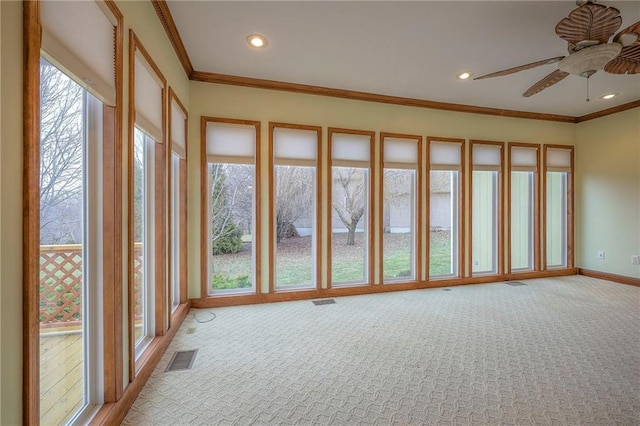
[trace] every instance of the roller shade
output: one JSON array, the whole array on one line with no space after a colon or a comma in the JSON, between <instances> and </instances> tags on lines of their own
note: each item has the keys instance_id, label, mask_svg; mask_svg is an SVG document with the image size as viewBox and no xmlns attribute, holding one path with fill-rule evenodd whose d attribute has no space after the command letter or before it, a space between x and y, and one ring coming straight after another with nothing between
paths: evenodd
<instances>
[{"instance_id":1,"label":"roller shade","mask_svg":"<svg viewBox=\"0 0 640 426\"><path fill-rule=\"evenodd\" d=\"M571 151L570 149L554 148L548 148L546 151L546 170L553 172L565 172L570 173L572 170Z\"/></svg>"},{"instance_id":2,"label":"roller shade","mask_svg":"<svg viewBox=\"0 0 640 426\"><path fill-rule=\"evenodd\" d=\"M529 171L536 172L538 169L538 149L533 147L525 147L515 146L511 148L510 166L513 171Z\"/></svg>"},{"instance_id":3,"label":"roller shade","mask_svg":"<svg viewBox=\"0 0 640 426\"><path fill-rule=\"evenodd\" d=\"M473 170L484 171L500 171L502 164L502 147L498 145L473 143L472 146L472 160Z\"/></svg>"},{"instance_id":4,"label":"roller shade","mask_svg":"<svg viewBox=\"0 0 640 426\"><path fill-rule=\"evenodd\" d=\"M461 148L462 144L458 142L430 142L430 168L434 170L461 170Z\"/></svg>"},{"instance_id":5,"label":"roller shade","mask_svg":"<svg viewBox=\"0 0 640 426\"><path fill-rule=\"evenodd\" d=\"M117 20L104 4L93 1L57 1L47 0L41 2L40 14L42 29L42 52L46 59L60 68L79 84L107 105L115 106L116 100L115 71L115 30Z\"/></svg>"},{"instance_id":6,"label":"roller shade","mask_svg":"<svg viewBox=\"0 0 640 426\"><path fill-rule=\"evenodd\" d=\"M163 100L163 91L164 85L151 66L139 52L136 52L134 65L135 79L135 122L138 127L158 142L163 142L162 134L163 122L162 118Z\"/></svg>"},{"instance_id":7,"label":"roller shade","mask_svg":"<svg viewBox=\"0 0 640 426\"><path fill-rule=\"evenodd\" d=\"M371 152L371 138L367 135L360 135L340 133L334 133L331 135L332 149L332 162L334 166L352 167L369 167Z\"/></svg>"},{"instance_id":8,"label":"roller shade","mask_svg":"<svg viewBox=\"0 0 640 426\"><path fill-rule=\"evenodd\" d=\"M246 125L222 123L207 123L206 130L206 142L207 162L239 163L242 164L254 163L256 139L256 128L251 125Z\"/></svg>"},{"instance_id":9,"label":"roller shade","mask_svg":"<svg viewBox=\"0 0 640 426\"><path fill-rule=\"evenodd\" d=\"M292 129L288 128L276 127L273 131L274 155L275 164L304 165L315 166L317 159L318 133L314 130Z\"/></svg>"},{"instance_id":10,"label":"roller shade","mask_svg":"<svg viewBox=\"0 0 640 426\"><path fill-rule=\"evenodd\" d=\"M417 140L413 139L386 137L383 140L383 162L385 168L415 168L418 163L418 145Z\"/></svg>"},{"instance_id":11,"label":"roller shade","mask_svg":"<svg viewBox=\"0 0 640 426\"><path fill-rule=\"evenodd\" d=\"M182 158L186 158L186 121L187 117L182 109L176 101L172 99L171 106L171 133L172 151L178 154Z\"/></svg>"}]
</instances>

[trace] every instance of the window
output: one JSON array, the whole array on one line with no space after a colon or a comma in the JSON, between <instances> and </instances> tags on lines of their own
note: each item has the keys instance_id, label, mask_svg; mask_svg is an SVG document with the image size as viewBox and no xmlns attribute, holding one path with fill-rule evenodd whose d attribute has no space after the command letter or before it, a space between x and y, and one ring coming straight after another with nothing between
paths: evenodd
<instances>
[{"instance_id":1,"label":"window","mask_svg":"<svg viewBox=\"0 0 640 426\"><path fill-rule=\"evenodd\" d=\"M545 261L546 269L563 268L570 267L569 252L572 246L571 237L572 221L571 217L572 193L572 182L573 147L568 147L544 145L545 171L544 175L545 183L544 211L545 215L545 250L546 254Z\"/></svg>"},{"instance_id":2,"label":"window","mask_svg":"<svg viewBox=\"0 0 640 426\"><path fill-rule=\"evenodd\" d=\"M463 264L462 223L463 166L464 150L464 141L455 139L436 139L428 138L429 168L429 183L430 187L429 200L429 278L457 277L462 275L459 266Z\"/></svg>"},{"instance_id":3,"label":"window","mask_svg":"<svg viewBox=\"0 0 640 426\"><path fill-rule=\"evenodd\" d=\"M169 117L171 151L169 188L170 208L170 261L169 288L171 313L181 304L186 301L187 259L186 252L187 248L186 237L186 207L187 203L186 194L186 166L187 114L184 107L170 88L169 92L170 102L170 119Z\"/></svg>"},{"instance_id":4,"label":"window","mask_svg":"<svg viewBox=\"0 0 640 426\"><path fill-rule=\"evenodd\" d=\"M374 134L370 132L361 132L340 130L328 128L331 175L330 179L329 216L331 220L331 231L329 247L330 285L334 287L341 286L369 284L372 276L371 254L369 247L372 241L372 228L369 222L372 215L372 206L370 184L372 176L370 163L372 156Z\"/></svg>"},{"instance_id":5,"label":"window","mask_svg":"<svg viewBox=\"0 0 640 426\"><path fill-rule=\"evenodd\" d=\"M509 166L509 175L510 197L509 208L510 252L509 256L510 272L517 272L537 270L539 245L537 212L538 208L538 174L539 148L535 145L509 143L509 150L510 161Z\"/></svg>"},{"instance_id":6,"label":"window","mask_svg":"<svg viewBox=\"0 0 640 426\"><path fill-rule=\"evenodd\" d=\"M259 164L257 151L260 122L253 122L233 120L217 120L203 118L206 124L206 150L203 154L204 170L203 177L206 179L202 186L206 189L202 204L207 207L206 221L202 228L207 230L203 244L203 265L206 269L203 275L203 292L210 295L248 293L256 293L256 267L259 263L257 253L259 249L258 207L256 202L259 191L255 165Z\"/></svg>"},{"instance_id":7,"label":"window","mask_svg":"<svg viewBox=\"0 0 640 426\"><path fill-rule=\"evenodd\" d=\"M113 378L114 369L104 361L105 330L113 331L106 319L109 313L104 312L108 297L117 287L112 274L120 267L111 257L113 247L104 237L121 238L112 208L120 192L114 182L115 174L108 165L113 165L116 148L117 84L119 69L113 65L120 51L122 17L114 5L100 2L83 2L79 4L41 2L39 6L42 37L31 38L41 45L41 53L31 50L26 58L27 104L39 105L38 120L40 134L27 130L25 134L25 188L40 188L37 192L25 190L26 210L25 275L29 293L36 297L25 297L26 318L25 331L25 344L25 409L27 423L64 424L86 421L105 399L106 381ZM25 5L28 29L36 24L31 5ZM39 227L30 221L31 217L39 217ZM37 206L39 211L33 216L29 206ZM36 155L40 164L31 161Z\"/></svg>"},{"instance_id":8,"label":"window","mask_svg":"<svg viewBox=\"0 0 640 426\"><path fill-rule=\"evenodd\" d=\"M471 141L471 156L472 164L471 187L471 220L472 224L471 247L471 276L502 273L502 241L500 228L502 204L502 162L503 144L498 142L491 142Z\"/></svg>"},{"instance_id":9,"label":"window","mask_svg":"<svg viewBox=\"0 0 640 426\"><path fill-rule=\"evenodd\" d=\"M386 283L416 281L419 276L419 263L417 253L420 246L416 231L417 221L420 217L417 196L420 192L417 188L420 181L418 174L421 149L421 137L403 137L382 133L381 140L383 165L382 200L382 213L381 217L382 235L381 263L383 276L381 282Z\"/></svg>"},{"instance_id":10,"label":"window","mask_svg":"<svg viewBox=\"0 0 640 426\"><path fill-rule=\"evenodd\" d=\"M131 126L129 159L130 201L129 290L130 330L130 380L134 379L137 364L154 337L164 334L168 326L166 279L166 188L166 154L163 105L165 105L166 81L133 32L130 31L130 81L134 84L130 91L131 101L130 120Z\"/></svg>"},{"instance_id":11,"label":"window","mask_svg":"<svg viewBox=\"0 0 640 426\"><path fill-rule=\"evenodd\" d=\"M320 128L270 123L274 166L274 173L272 185L275 198L272 221L272 226L275 233L275 250L271 249L276 260L269 263L274 266L271 279L275 290L313 288L317 286L317 207L317 163L319 148Z\"/></svg>"}]
</instances>

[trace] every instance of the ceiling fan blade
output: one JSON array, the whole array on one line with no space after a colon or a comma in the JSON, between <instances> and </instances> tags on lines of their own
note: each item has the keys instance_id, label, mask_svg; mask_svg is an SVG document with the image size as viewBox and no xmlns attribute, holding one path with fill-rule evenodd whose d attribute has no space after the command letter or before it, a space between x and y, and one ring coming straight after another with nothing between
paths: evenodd
<instances>
[{"instance_id":1,"label":"ceiling fan blade","mask_svg":"<svg viewBox=\"0 0 640 426\"><path fill-rule=\"evenodd\" d=\"M550 64L558 62L564 58L564 56L559 56L561 57L556 57L523 65L508 69L488 74L474 78L474 80L484 79L489 78L503 76L544 65Z\"/></svg>"},{"instance_id":2,"label":"ceiling fan blade","mask_svg":"<svg viewBox=\"0 0 640 426\"><path fill-rule=\"evenodd\" d=\"M568 42L572 45L577 46L581 41L590 40L597 40L600 44L607 43L609 39L620 27L622 23L619 10L615 8L593 3L587 3L571 11L569 16L561 20L557 25L555 29L557 35Z\"/></svg>"},{"instance_id":3,"label":"ceiling fan blade","mask_svg":"<svg viewBox=\"0 0 640 426\"><path fill-rule=\"evenodd\" d=\"M621 53L615 58L607 63L604 68L606 72L614 74L636 74L640 73L640 43L637 42L629 46L623 47Z\"/></svg>"},{"instance_id":4,"label":"ceiling fan blade","mask_svg":"<svg viewBox=\"0 0 640 426\"><path fill-rule=\"evenodd\" d=\"M523 97L529 97L557 83L569 75L569 73L562 71L558 69L554 71L536 83L527 90L523 95Z\"/></svg>"}]
</instances>

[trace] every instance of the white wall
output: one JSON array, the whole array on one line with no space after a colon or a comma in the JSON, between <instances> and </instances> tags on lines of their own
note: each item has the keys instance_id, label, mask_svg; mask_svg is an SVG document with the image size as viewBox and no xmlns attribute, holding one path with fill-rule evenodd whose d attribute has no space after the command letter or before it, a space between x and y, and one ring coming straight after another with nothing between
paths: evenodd
<instances>
[{"instance_id":1,"label":"white wall","mask_svg":"<svg viewBox=\"0 0 640 426\"><path fill-rule=\"evenodd\" d=\"M0 111L1 115L0 152L2 163L0 170L0 181L2 185L0 193L0 265L0 315L2 327L0 353L1 375L0 425L16 425L21 423L22 363L22 174L22 3L1 1L0 5L1 11L1 72L0 89L2 93Z\"/></svg>"},{"instance_id":2,"label":"white wall","mask_svg":"<svg viewBox=\"0 0 640 426\"><path fill-rule=\"evenodd\" d=\"M640 278L640 266L631 264L631 255L640 255L640 107L635 109L585 122L577 125L576 168L576 227L578 267L626 276ZM605 260L597 260L597 253L600 249L605 251Z\"/></svg>"}]
</instances>

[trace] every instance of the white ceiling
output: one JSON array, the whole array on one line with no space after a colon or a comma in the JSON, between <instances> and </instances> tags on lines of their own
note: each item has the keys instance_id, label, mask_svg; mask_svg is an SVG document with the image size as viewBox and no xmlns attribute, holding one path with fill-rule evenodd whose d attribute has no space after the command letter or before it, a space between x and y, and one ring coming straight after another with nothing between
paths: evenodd
<instances>
[{"instance_id":1,"label":"white ceiling","mask_svg":"<svg viewBox=\"0 0 640 426\"><path fill-rule=\"evenodd\" d=\"M503 77L476 81L458 81L454 75L465 70L472 70L476 76L540 60L567 54L567 43L554 34L555 24L577 6L574 1L375 1L256 1L202 1L168 0L168 5L195 70L442 102L532 112L580 116L640 99L640 75L612 75L600 70L589 79L591 102L586 102L587 79L572 76L528 99L521 96L532 84L557 68L555 63ZM640 1L599 1L603 5L618 7L623 18L622 30L640 19ZM265 50L248 48L245 39L251 33L265 34L270 43ZM619 92L620 96L606 102L597 98L606 92Z\"/></svg>"}]
</instances>

